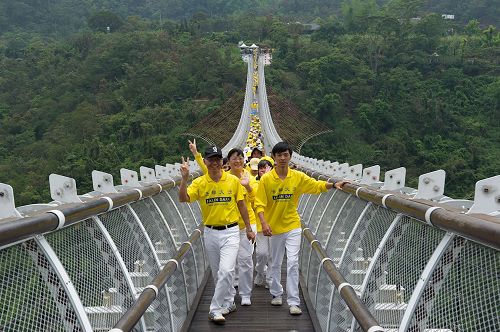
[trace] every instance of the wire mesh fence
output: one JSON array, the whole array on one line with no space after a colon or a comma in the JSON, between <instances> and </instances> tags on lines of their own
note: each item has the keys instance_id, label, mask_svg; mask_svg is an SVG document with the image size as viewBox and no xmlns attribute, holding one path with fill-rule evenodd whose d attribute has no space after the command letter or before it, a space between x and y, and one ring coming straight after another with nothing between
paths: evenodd
<instances>
[{"instance_id":1,"label":"wire mesh fence","mask_svg":"<svg viewBox=\"0 0 500 332\"><path fill-rule=\"evenodd\" d=\"M166 192L163 192L159 194L152 197L152 198L160 210L166 221L174 238L177 249L181 243L187 239L189 235L188 231L184 223L184 219L186 219L190 217L193 218L193 215L189 216L183 208L181 214L181 209L177 209L176 205Z\"/></svg>"},{"instance_id":2,"label":"wire mesh fence","mask_svg":"<svg viewBox=\"0 0 500 332\"><path fill-rule=\"evenodd\" d=\"M181 214L186 228L190 235L194 230L201 222L201 213L199 207L198 202L192 203L191 204L179 203L177 198L179 194L179 190L177 186L168 190L167 192L175 203Z\"/></svg>"},{"instance_id":3,"label":"wire mesh fence","mask_svg":"<svg viewBox=\"0 0 500 332\"><path fill-rule=\"evenodd\" d=\"M349 195L343 192L339 192L335 194L335 199L332 199L326 208L316 229L311 229L318 239L323 245L327 243L327 240L331 230L335 223L337 222L339 213L343 208L346 201L349 197Z\"/></svg>"},{"instance_id":4,"label":"wire mesh fence","mask_svg":"<svg viewBox=\"0 0 500 332\"><path fill-rule=\"evenodd\" d=\"M457 236L443 255L438 266L433 273L427 286L424 291L425 296L421 297L408 331L416 331L428 329L448 329L454 331L498 331L500 326L500 255L498 251L477 244Z\"/></svg>"},{"instance_id":5,"label":"wire mesh fence","mask_svg":"<svg viewBox=\"0 0 500 332\"><path fill-rule=\"evenodd\" d=\"M320 195L304 195L300 202L303 212L302 217L308 219L309 227L346 280L354 289L376 319L388 331L395 331L404 325L404 331L500 331L500 252L453 234L446 243L447 233L418 220L361 200L342 191L331 191ZM181 204L177 201L178 189L174 188L62 229L0 250L0 331L80 331L83 326L71 297L76 295L83 306L83 313L95 332L109 330L159 272L202 219L198 204ZM192 244L181 263L134 330L178 331L184 323L207 268L201 238ZM320 260L303 237L300 266L313 307L308 311L316 313L322 331L361 331L351 313L323 268ZM62 267L57 267L40 244L40 239L45 239ZM77 294L69 292L59 272L63 268Z\"/></svg>"},{"instance_id":6,"label":"wire mesh fence","mask_svg":"<svg viewBox=\"0 0 500 332\"><path fill-rule=\"evenodd\" d=\"M327 253L331 254L334 259L334 261L337 265L342 256L347 242L350 237L351 232L367 203L351 195L345 202L330 230L329 234L325 241L322 242L326 244ZM321 233L320 237L323 241L325 235Z\"/></svg>"},{"instance_id":7,"label":"wire mesh fence","mask_svg":"<svg viewBox=\"0 0 500 332\"><path fill-rule=\"evenodd\" d=\"M315 299L318 279L317 278L320 267L320 260L317 255L313 252L312 251L309 266L309 267L307 275L307 287L309 295L311 299ZM315 305L315 301L311 301L313 305Z\"/></svg>"},{"instance_id":8,"label":"wire mesh fence","mask_svg":"<svg viewBox=\"0 0 500 332\"><path fill-rule=\"evenodd\" d=\"M337 190L330 190L330 191L320 194L317 199L312 209L309 220L303 220L308 226L311 230L316 230L324 211L325 211L324 207L331 198L336 194Z\"/></svg>"},{"instance_id":9,"label":"wire mesh fence","mask_svg":"<svg viewBox=\"0 0 500 332\"><path fill-rule=\"evenodd\" d=\"M316 316L320 325L322 331L329 331L329 318L331 311L331 298L335 288L333 283L324 269L319 269L319 278L317 284L317 288L315 304L315 308Z\"/></svg>"},{"instance_id":10,"label":"wire mesh fence","mask_svg":"<svg viewBox=\"0 0 500 332\"><path fill-rule=\"evenodd\" d=\"M382 326L386 328L397 328L400 324L409 299L429 259L444 235L443 231L436 229L411 218L404 216L395 228L385 245L379 258L376 262L367 283L367 287L363 294L363 300Z\"/></svg>"},{"instance_id":11,"label":"wire mesh fence","mask_svg":"<svg viewBox=\"0 0 500 332\"><path fill-rule=\"evenodd\" d=\"M116 245L132 278L132 281L135 287L144 287L150 283L154 275L158 274L159 267L148 240L140 227L129 206L124 206L99 216ZM174 250L170 249L171 253Z\"/></svg>"},{"instance_id":12,"label":"wire mesh fence","mask_svg":"<svg viewBox=\"0 0 500 332\"><path fill-rule=\"evenodd\" d=\"M310 218L314 210L314 208L316 203L322 195L309 195L309 198L307 202L301 217L302 221L303 219L307 224L310 220Z\"/></svg>"},{"instance_id":13,"label":"wire mesh fence","mask_svg":"<svg viewBox=\"0 0 500 332\"><path fill-rule=\"evenodd\" d=\"M54 232L45 235L49 252L42 249L36 240L30 240L0 250L0 331L78 331L83 329L70 297L77 297L77 302L84 306L82 314L94 331L108 331L132 305L136 296L145 289L159 272L162 265L176 255L177 250L202 219L198 204L180 204L177 199L178 189L173 188L156 195L121 207ZM207 268L201 237L192 244L178 268L146 312L140 322L134 327L133 331L178 331L184 323L187 313L193 302ZM66 273L76 293L67 292L63 279ZM54 267L48 256L53 251L59 264Z\"/></svg>"},{"instance_id":14,"label":"wire mesh fence","mask_svg":"<svg viewBox=\"0 0 500 332\"><path fill-rule=\"evenodd\" d=\"M111 329L123 313L132 305L134 297L132 291L128 286L125 277L124 271L122 271L110 245L106 241L96 223L93 219L86 219L80 223L49 234L45 237L63 265L77 291L86 313L94 331L102 331Z\"/></svg>"},{"instance_id":15,"label":"wire mesh fence","mask_svg":"<svg viewBox=\"0 0 500 332\"><path fill-rule=\"evenodd\" d=\"M57 277L35 241L30 239L22 244L3 249L0 253L0 331L65 331L69 330L82 331L75 314L70 305L64 290L57 301L54 296L63 289Z\"/></svg>"},{"instance_id":16,"label":"wire mesh fence","mask_svg":"<svg viewBox=\"0 0 500 332\"><path fill-rule=\"evenodd\" d=\"M345 235L345 227L338 231L336 237L330 237L330 239L337 238L337 241L331 240L328 244L326 251L332 255L334 263L338 266L339 270L347 281L352 285L355 290L359 293L361 289L363 279L366 274L369 264L376 248L388 227L392 219L388 210L372 205L364 207L361 213L345 214L353 216L353 220L349 224L357 223L353 226L349 226L350 231ZM347 329L349 328L353 317L339 294L334 292L331 297L331 305L336 307L336 311L329 316L329 325L333 329L338 328ZM352 204L351 211L360 209L359 203ZM342 249L339 256L339 248ZM354 221L355 217L358 221Z\"/></svg>"},{"instance_id":17,"label":"wire mesh fence","mask_svg":"<svg viewBox=\"0 0 500 332\"><path fill-rule=\"evenodd\" d=\"M166 287L170 295L170 300L173 323L173 327L174 331L179 331L181 328L186 318L188 310L188 296L186 290L186 285L184 279L183 271L181 269L177 269L167 282L167 286Z\"/></svg>"},{"instance_id":18,"label":"wire mesh fence","mask_svg":"<svg viewBox=\"0 0 500 332\"><path fill-rule=\"evenodd\" d=\"M302 214L305 206L305 204L309 195L301 195L299 200L298 209L297 209L299 214Z\"/></svg>"},{"instance_id":19,"label":"wire mesh fence","mask_svg":"<svg viewBox=\"0 0 500 332\"><path fill-rule=\"evenodd\" d=\"M380 325L387 331L399 331L405 313L410 318L402 331L500 331L500 252L490 248L455 235L446 250L442 249L446 232L411 217L399 214L389 209L363 201L341 191L331 201L319 199L314 210L309 215L320 216L316 237L347 282L351 285ZM347 306L325 271L321 268L319 259L306 239L302 244L301 271L320 326L322 331L362 331ZM430 276L425 274L426 269L430 269ZM304 206L310 208L311 200ZM436 263L434 257L440 257ZM427 283L421 285L428 278Z\"/></svg>"},{"instance_id":20,"label":"wire mesh fence","mask_svg":"<svg viewBox=\"0 0 500 332\"><path fill-rule=\"evenodd\" d=\"M173 257L177 249L180 245L182 238L174 235L160 211L156 207L151 198L147 198L131 204L130 206L134 211L146 232L145 236L149 237L153 246L155 252L161 262Z\"/></svg>"}]
</instances>

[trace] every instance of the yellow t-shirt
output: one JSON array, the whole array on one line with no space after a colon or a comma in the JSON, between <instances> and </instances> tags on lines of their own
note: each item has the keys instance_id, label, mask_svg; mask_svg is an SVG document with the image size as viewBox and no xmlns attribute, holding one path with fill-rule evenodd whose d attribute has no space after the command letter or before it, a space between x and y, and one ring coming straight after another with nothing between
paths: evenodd
<instances>
[{"instance_id":1,"label":"yellow t-shirt","mask_svg":"<svg viewBox=\"0 0 500 332\"><path fill-rule=\"evenodd\" d=\"M318 194L327 190L325 181L318 181L297 170L289 169L285 180L280 179L274 168L273 170L263 175L259 183L254 205L256 213L263 212L265 219L269 224L273 234L280 234L301 227L300 220L297 210L300 195L305 193L310 194Z\"/></svg>"},{"instance_id":2,"label":"yellow t-shirt","mask_svg":"<svg viewBox=\"0 0 500 332\"><path fill-rule=\"evenodd\" d=\"M250 224L256 224L256 217L253 208L253 206L258 185L256 179L247 171L245 169L243 174L247 173L247 175L250 179L249 184L252 188L252 192L248 193L248 191L243 186L244 190L244 199L247 207L247 211L249 216ZM246 227L240 213L240 217L238 220L239 225L240 229L244 229Z\"/></svg>"},{"instance_id":3,"label":"yellow t-shirt","mask_svg":"<svg viewBox=\"0 0 500 332\"><path fill-rule=\"evenodd\" d=\"M244 199L245 190L241 184L238 178L226 172L222 172L222 178L217 182L213 181L208 174L202 176L195 179L187 189L187 193L191 203L199 199L204 225L221 226L230 224L240 220L241 216L237 206L237 202Z\"/></svg>"},{"instance_id":4,"label":"yellow t-shirt","mask_svg":"<svg viewBox=\"0 0 500 332\"><path fill-rule=\"evenodd\" d=\"M256 220L256 228L257 232L262 232L262 226L259 218L257 213L255 209L256 209L255 204L255 199L253 203L253 208ZM255 178L254 178L257 184L258 185L260 181L260 178L258 181L255 176ZM258 187L257 185L257 188L253 190L258 190Z\"/></svg>"}]
</instances>

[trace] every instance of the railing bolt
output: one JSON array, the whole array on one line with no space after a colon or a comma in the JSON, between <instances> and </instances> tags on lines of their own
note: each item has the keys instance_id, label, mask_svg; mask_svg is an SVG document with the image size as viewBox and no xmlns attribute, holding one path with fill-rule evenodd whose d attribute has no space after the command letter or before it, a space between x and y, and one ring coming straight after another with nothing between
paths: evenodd
<instances>
[{"instance_id":1,"label":"railing bolt","mask_svg":"<svg viewBox=\"0 0 500 332\"><path fill-rule=\"evenodd\" d=\"M426 184L429 184L430 183L430 179L428 178L426 178L422 181Z\"/></svg>"},{"instance_id":2,"label":"railing bolt","mask_svg":"<svg viewBox=\"0 0 500 332\"><path fill-rule=\"evenodd\" d=\"M439 191L440 187L436 185L433 187L433 189L436 193L437 192Z\"/></svg>"},{"instance_id":3,"label":"railing bolt","mask_svg":"<svg viewBox=\"0 0 500 332\"><path fill-rule=\"evenodd\" d=\"M4 197L5 195L5 193L4 192L0 192L0 197Z\"/></svg>"}]
</instances>

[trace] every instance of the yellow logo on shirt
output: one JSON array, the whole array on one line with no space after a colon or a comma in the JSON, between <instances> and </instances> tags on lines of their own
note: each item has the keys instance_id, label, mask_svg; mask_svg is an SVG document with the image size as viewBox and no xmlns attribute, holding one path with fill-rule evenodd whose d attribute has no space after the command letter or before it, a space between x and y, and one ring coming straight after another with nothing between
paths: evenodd
<instances>
[{"instance_id":1,"label":"yellow logo on shirt","mask_svg":"<svg viewBox=\"0 0 500 332\"><path fill-rule=\"evenodd\" d=\"M211 198L207 198L206 200L206 204L222 203L226 203L231 202L232 197L215 197Z\"/></svg>"},{"instance_id":2,"label":"yellow logo on shirt","mask_svg":"<svg viewBox=\"0 0 500 332\"><path fill-rule=\"evenodd\" d=\"M294 194L277 194L279 195L274 195L272 196L273 200L290 200L293 195Z\"/></svg>"}]
</instances>

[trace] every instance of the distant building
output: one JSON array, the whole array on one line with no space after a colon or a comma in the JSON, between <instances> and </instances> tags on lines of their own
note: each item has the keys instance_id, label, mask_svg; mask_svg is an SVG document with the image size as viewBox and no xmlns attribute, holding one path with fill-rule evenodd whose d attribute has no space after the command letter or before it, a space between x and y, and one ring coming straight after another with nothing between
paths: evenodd
<instances>
[{"instance_id":1,"label":"distant building","mask_svg":"<svg viewBox=\"0 0 500 332\"><path fill-rule=\"evenodd\" d=\"M316 31L320 29L322 27L319 24L315 23L308 23L304 24L301 25L303 25L305 30L312 31Z\"/></svg>"},{"instance_id":2,"label":"distant building","mask_svg":"<svg viewBox=\"0 0 500 332\"><path fill-rule=\"evenodd\" d=\"M446 20L453 20L455 19L455 15L453 14L442 14L442 18Z\"/></svg>"},{"instance_id":3,"label":"distant building","mask_svg":"<svg viewBox=\"0 0 500 332\"><path fill-rule=\"evenodd\" d=\"M313 22L309 23L302 23L299 21L295 21L297 22L291 22L293 23L288 22L287 25L293 24L302 26L303 30L306 32L311 32L319 30L322 27L318 24Z\"/></svg>"}]
</instances>

